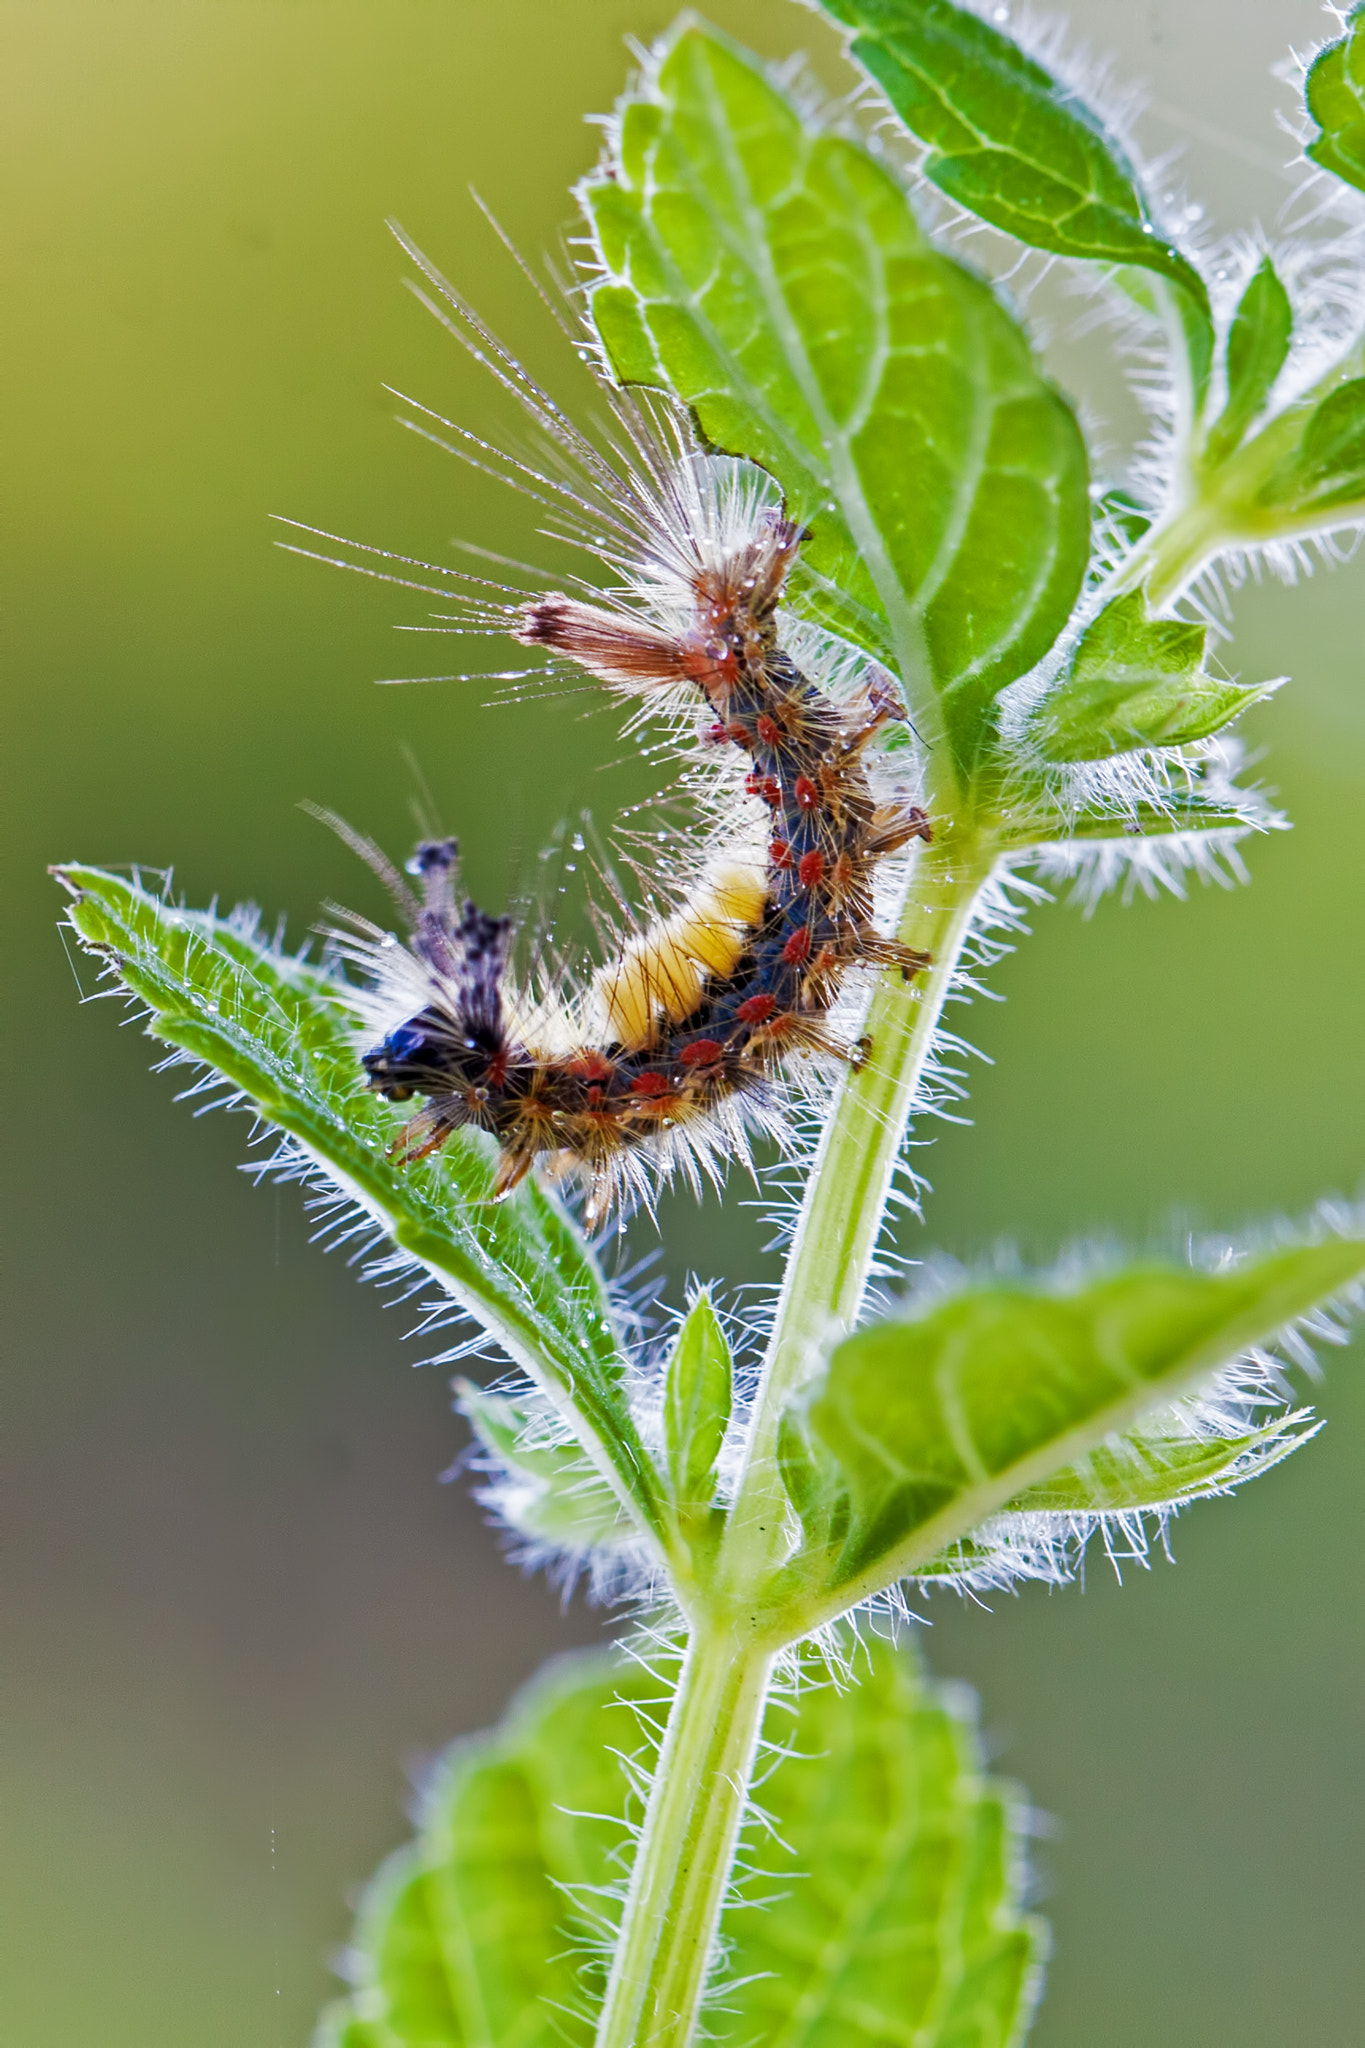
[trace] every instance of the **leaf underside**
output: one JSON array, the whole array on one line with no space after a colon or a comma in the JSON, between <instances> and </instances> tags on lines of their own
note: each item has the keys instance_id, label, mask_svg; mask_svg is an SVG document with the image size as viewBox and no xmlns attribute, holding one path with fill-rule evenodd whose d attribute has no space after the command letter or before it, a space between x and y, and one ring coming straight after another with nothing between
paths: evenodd
<instances>
[{"instance_id":1,"label":"leaf underside","mask_svg":"<svg viewBox=\"0 0 1365 2048\"><path fill-rule=\"evenodd\" d=\"M1365 1242L1333 1239L1272 1254L1224 1273L1137 1267L1065 1295L1000 1285L966 1289L907 1321L871 1325L835 1348L825 1378L791 1414L787 1436L808 1529L818 1494L825 1506L828 1586L866 1593L938 1561L995 1515L1045 1510L1103 1513L1180 1502L1279 1458L1301 1440L1298 1414L1220 1442L1141 1422L1204 1387L1212 1375L1359 1281L1365 1272Z\"/></svg>"},{"instance_id":2,"label":"leaf underside","mask_svg":"<svg viewBox=\"0 0 1365 2048\"><path fill-rule=\"evenodd\" d=\"M927 2048L1005 2048L1020 2037L1036 1992L1042 1930L1021 1914L1018 1814L1006 1790L983 1779L974 1729L959 1697L930 1687L909 1655L876 1638L855 1653L857 1681L844 1692L817 1685L769 1708L768 1733L787 1753L765 1779L761 1803L774 1824L761 1843L763 1905L732 1904L722 1925L728 1961L707 2025L708 2038L740 2047L758 2041L828 2048L853 2040ZM620 1884L639 1812L621 1755L647 1766L651 1750L634 1707L659 1715L660 1678L609 1654L561 1660L524 1691L500 1729L454 1748L427 1793L417 1841L383 1868L361 1908L353 1957L355 1992L325 2018L319 2048L551 2048L590 2041L601 1964L585 1959L614 1909L602 1890Z\"/></svg>"},{"instance_id":3,"label":"leaf underside","mask_svg":"<svg viewBox=\"0 0 1365 2048\"><path fill-rule=\"evenodd\" d=\"M802 565L801 603L902 675L917 712L943 721L964 761L979 747L995 695L1040 658L1060 633L1085 573L1089 528L1087 452L1071 409L1035 368L1026 339L987 284L930 246L895 175L856 140L820 130L749 58L717 34L686 26L618 108L619 127L607 164L579 189L600 260L590 307L614 373L624 382L667 388L689 405L712 446L763 464L781 483L791 514L811 530Z\"/></svg>"},{"instance_id":4,"label":"leaf underside","mask_svg":"<svg viewBox=\"0 0 1365 2048\"><path fill-rule=\"evenodd\" d=\"M657 1513L648 1464L627 1405L624 1362L603 1275L574 1221L532 1180L505 1201L491 1202L492 1170L489 1141L460 1132L432 1159L400 1168L386 1154L399 1122L392 1109L369 1091L358 1059L359 1023L342 980L258 938L252 920L189 911L127 879L77 864L57 871L74 896L69 920L83 946L103 959L148 1012L147 1032L213 1070L287 1135L416 1262L427 1268L463 1309L548 1392L561 1414L589 1430L596 1461L609 1463L616 1488L648 1529Z\"/></svg>"},{"instance_id":5,"label":"leaf underside","mask_svg":"<svg viewBox=\"0 0 1365 2048\"><path fill-rule=\"evenodd\" d=\"M1100 760L1135 749L1186 746L1218 732L1260 698L1260 690L1211 677L1202 667L1208 628L1177 619L1149 617L1141 591L1115 598L1090 625L1078 644L1069 673L1048 693L1033 721L1033 736L1045 758L1060 765Z\"/></svg>"}]
</instances>

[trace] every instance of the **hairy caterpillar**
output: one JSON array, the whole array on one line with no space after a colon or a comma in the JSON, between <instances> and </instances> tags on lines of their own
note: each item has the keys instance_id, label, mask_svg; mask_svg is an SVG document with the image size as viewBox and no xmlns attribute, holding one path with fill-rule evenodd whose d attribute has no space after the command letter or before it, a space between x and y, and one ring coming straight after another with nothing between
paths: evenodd
<instances>
[{"instance_id":1,"label":"hairy caterpillar","mask_svg":"<svg viewBox=\"0 0 1365 2048\"><path fill-rule=\"evenodd\" d=\"M855 968L898 968L908 980L928 959L876 930L872 885L878 862L931 829L926 814L897 791L879 795L868 772L871 744L905 714L887 678L865 664L853 688L835 693L810 678L781 638L778 605L805 536L772 502L769 480L750 466L699 452L672 406L608 392L627 449L610 462L576 430L443 281L428 272L460 319L456 331L527 409L575 478L504 455L509 480L555 508L574 540L625 579L604 601L522 592L447 570L474 593L456 598L455 630L503 634L569 662L614 690L692 725L716 824L712 856L673 914L629 936L576 1000L549 1008L515 992L507 968L512 925L458 899L455 841L424 841L412 865L424 888L420 905L374 849L364 849L406 904L412 931L403 967L413 1007L362 1060L372 1088L394 1102L427 1098L394 1142L400 1159L420 1159L465 1125L492 1132L501 1150L494 1192L507 1193L542 1159L588 1183L590 1220L693 1157L741 1150L746 1127L777 1128L773 1082L784 1059L804 1050L860 1061L868 1047L839 1034L829 1017ZM502 452L454 427L458 449L481 467ZM361 950L392 986L393 949L384 960L376 932Z\"/></svg>"}]
</instances>

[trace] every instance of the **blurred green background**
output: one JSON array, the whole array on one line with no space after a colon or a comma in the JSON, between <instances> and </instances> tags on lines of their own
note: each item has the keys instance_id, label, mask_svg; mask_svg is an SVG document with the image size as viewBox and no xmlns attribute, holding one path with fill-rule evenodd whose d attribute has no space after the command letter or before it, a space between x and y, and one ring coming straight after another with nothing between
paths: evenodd
<instances>
[{"instance_id":1,"label":"blurred green background","mask_svg":"<svg viewBox=\"0 0 1365 2048\"><path fill-rule=\"evenodd\" d=\"M396 214L542 374L581 399L579 375L467 196L472 181L533 257L569 222L566 187L596 154L583 114L609 106L629 64L624 38L657 33L671 10L642 0L14 0L4 10L6 789L9 1328L3 1554L5 1645L2 2048L294 2048L305 2041L355 1886L401 1834L405 1771L451 1736L487 1721L548 1650L599 1635L601 1618L509 1570L463 1488L437 1483L461 1446L442 1372L413 1373L405 1319L311 1246L297 1194L248 1185L244 1120L193 1121L113 1005L80 1009L43 865L62 856L171 865L190 899L254 897L303 933L327 896L374 904L367 877L295 804L317 798L400 850L413 833L414 760L490 902L528 881L555 822L587 806L603 821L650 778L573 698L487 711L479 685L376 690L373 679L506 657L393 634L423 601L275 553L270 512L439 559L455 534L519 555L539 550L531 509L394 428L386 380L485 430L509 423L499 398L400 287L406 265L381 223ZM1244 1497L1190 1512L1168 1563L979 1609L934 1601L933 1664L978 1686L994 1755L1054 1820L1036 1861L1058 1941L1040 2048L1345 2047L1362 2039L1361 1581L1365 1405L1360 1348L1328 1357L1323 1438ZM970 1127L936 1126L928 1241L970 1255L1007 1233L1040 1256L1077 1231L1236 1223L1359 1187L1365 1147L1358 1037L1365 973L1364 564L1299 589L1244 594L1234 665L1296 679L1251 728L1297 829L1251 848L1254 888L1097 913L1049 907L966 1027L996 1064L976 1069ZM1143 133L1227 227L1272 224L1289 191L1270 64L1326 28L1313 0L1087 0L1075 25L1152 93ZM771 1272L741 1186L724 1208L673 1207L673 1271ZM833 39L785 0L715 0L714 17L771 56L805 46L837 87ZM1053 360L1078 379L1079 350L1062 334Z\"/></svg>"}]
</instances>

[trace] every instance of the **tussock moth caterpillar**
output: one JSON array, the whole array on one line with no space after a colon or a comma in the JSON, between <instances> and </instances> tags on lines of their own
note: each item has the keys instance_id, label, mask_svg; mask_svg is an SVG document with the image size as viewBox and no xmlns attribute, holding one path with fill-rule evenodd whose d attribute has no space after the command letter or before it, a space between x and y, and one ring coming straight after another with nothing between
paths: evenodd
<instances>
[{"instance_id":1,"label":"tussock moth caterpillar","mask_svg":"<svg viewBox=\"0 0 1365 2048\"><path fill-rule=\"evenodd\" d=\"M927 958L880 934L874 919L874 873L884 857L931 833L927 815L887 782L879 740L906 715L887 678L841 644L779 613L804 536L775 503L771 481L753 466L700 451L673 405L607 388L620 433L610 459L578 432L444 282L428 271L458 318L446 321L531 414L554 458L538 469L449 424L457 450L556 509L561 534L610 567L614 589L532 595L454 570L452 630L510 635L637 701L640 719L661 713L693 731L692 765L715 823L696 878L671 915L620 936L611 961L569 1002L536 1002L513 988L508 965L511 924L458 899L455 841L424 841L412 866L424 889L419 903L375 849L361 847L400 897L412 931L402 956L371 927L351 943L392 1001L406 991L406 1014L362 1059L372 1088L394 1102L426 1098L394 1143L401 1159L418 1160L466 1125L493 1133L501 1150L495 1192L507 1193L541 1160L586 1182L591 1221L671 1175L745 1150L748 1130L779 1131L778 1070L797 1051L861 1060L867 1045L840 1034L831 1017L855 969L897 968L909 979ZM811 676L822 667L843 683L833 690Z\"/></svg>"}]
</instances>

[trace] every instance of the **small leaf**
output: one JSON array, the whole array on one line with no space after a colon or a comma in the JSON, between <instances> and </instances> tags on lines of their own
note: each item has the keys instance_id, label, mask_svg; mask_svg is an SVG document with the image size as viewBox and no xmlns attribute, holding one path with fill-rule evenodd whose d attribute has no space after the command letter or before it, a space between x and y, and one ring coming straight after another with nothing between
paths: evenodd
<instances>
[{"instance_id":1,"label":"small leaf","mask_svg":"<svg viewBox=\"0 0 1365 2048\"><path fill-rule=\"evenodd\" d=\"M1253 274L1241 298L1228 337L1226 349L1227 399L1224 411L1209 433L1206 453L1209 463L1218 464L1240 444L1249 426L1263 408L1288 356L1294 318L1288 294L1266 255Z\"/></svg>"},{"instance_id":2,"label":"small leaf","mask_svg":"<svg viewBox=\"0 0 1365 2048\"><path fill-rule=\"evenodd\" d=\"M940 1692L925 1681L911 1655L874 1636L851 1649L855 1682L837 1691L809 1652L799 1695L775 1713L782 1755L765 1776L763 1866L779 1880L764 1905L730 1905L723 1921L727 1988L710 2023L722 2039L738 2043L795 2038L819 2048L865 2039L939 2048L1002 2048L1021 2037L1036 1992L1042 1929L1021 1912L1019 1807L1004 1788L984 1779L977 1735L960 1690ZM364 1899L351 1952L355 1994L328 2013L319 2043L332 2048L588 2048L601 1977L578 1959L600 1939L603 1892L622 1878L628 1819L639 1819L622 1756L648 1759L635 1706L657 1715L659 1677L611 1654L559 1660L519 1696L501 1729L454 1747L425 1798L417 1841L385 1865Z\"/></svg>"},{"instance_id":3,"label":"small leaf","mask_svg":"<svg viewBox=\"0 0 1365 2048\"><path fill-rule=\"evenodd\" d=\"M1027 245L1068 257L1141 267L1177 285L1207 327L1208 293L1200 275L1151 222L1135 173L1120 144L1093 110L999 29L949 0L819 0L825 11L853 33L849 52L873 77L908 128L927 147L922 173L958 204Z\"/></svg>"},{"instance_id":4,"label":"small leaf","mask_svg":"<svg viewBox=\"0 0 1365 2048\"><path fill-rule=\"evenodd\" d=\"M665 1375L664 1415L667 1462L678 1506L703 1506L710 1502L715 1490L715 1468L730 1420L732 1396L732 1363L729 1345L708 1293L699 1293L679 1332Z\"/></svg>"},{"instance_id":5,"label":"small leaf","mask_svg":"<svg viewBox=\"0 0 1365 2048\"><path fill-rule=\"evenodd\" d=\"M999 1285L966 1289L905 1322L874 1325L840 1344L808 1406L810 1429L839 1462L851 1495L854 1521L841 1555L831 1561L831 1584L858 1598L922 1567L1011 1503L1139 1424L1142 1417L1197 1389L1216 1371L1365 1275L1365 1242L1335 1239L1274 1254L1221 1274L1139 1267L1065 1295Z\"/></svg>"},{"instance_id":6,"label":"small leaf","mask_svg":"<svg viewBox=\"0 0 1365 2048\"><path fill-rule=\"evenodd\" d=\"M548 1433L553 1417L547 1412L537 1418L510 1396L487 1392L465 1379L455 1382L460 1406L485 1452L496 1461L503 1475L491 1488L488 1497L506 1523L521 1534L574 1551L627 1544L639 1535L635 1524L623 1511L619 1497L587 1460L579 1443Z\"/></svg>"},{"instance_id":7,"label":"small leaf","mask_svg":"<svg viewBox=\"0 0 1365 2048\"><path fill-rule=\"evenodd\" d=\"M1365 191L1365 8L1357 4L1346 18L1346 34L1323 48L1311 64L1304 84L1307 110L1320 132L1306 147L1305 153L1310 160L1357 188Z\"/></svg>"},{"instance_id":8,"label":"small leaf","mask_svg":"<svg viewBox=\"0 0 1365 2048\"><path fill-rule=\"evenodd\" d=\"M1315 512L1355 503L1365 497L1365 378L1356 377L1338 384L1309 414L1297 450L1272 476L1259 495L1263 503L1281 508L1298 507Z\"/></svg>"},{"instance_id":9,"label":"small leaf","mask_svg":"<svg viewBox=\"0 0 1365 2048\"><path fill-rule=\"evenodd\" d=\"M623 381L666 387L691 406L711 445L762 464L782 485L791 515L810 529L797 587L803 604L901 675L922 729L946 722L961 762L969 766L987 731L994 696L1039 659L1063 629L1085 568L1089 527L1086 451L1071 410L1035 368L1025 337L984 282L931 247L891 169L847 136L820 131L744 52L695 25L674 34L621 106L609 161L579 189L600 259L591 310L612 367Z\"/></svg>"},{"instance_id":10,"label":"small leaf","mask_svg":"<svg viewBox=\"0 0 1365 2048\"><path fill-rule=\"evenodd\" d=\"M1305 1409L1282 1416L1263 1428L1233 1436L1147 1436L1137 1431L1112 1440L1009 1501L1006 1512L1056 1512L1106 1515L1130 1510L1176 1506L1228 1488L1280 1462L1317 1432Z\"/></svg>"},{"instance_id":11,"label":"small leaf","mask_svg":"<svg viewBox=\"0 0 1365 2048\"><path fill-rule=\"evenodd\" d=\"M823 1506L831 1489L826 1485L826 1474L817 1458L802 1419L788 1410L780 1417L777 1440L777 1460L784 1489L800 1520L808 1528ZM837 1475L837 1470L827 1458L824 1467Z\"/></svg>"},{"instance_id":12,"label":"small leaf","mask_svg":"<svg viewBox=\"0 0 1365 2048\"><path fill-rule=\"evenodd\" d=\"M1185 746L1214 734L1264 696L1263 689L1217 680L1200 669L1209 629L1177 619L1149 617L1140 591L1113 599L1081 638L1069 673L1046 695L1032 722L1032 736L1046 759L1063 764L1100 760L1137 748Z\"/></svg>"},{"instance_id":13,"label":"small leaf","mask_svg":"<svg viewBox=\"0 0 1365 2048\"><path fill-rule=\"evenodd\" d=\"M69 920L83 947L100 957L148 1011L147 1032L222 1076L407 1253L536 1381L646 1531L663 1528L652 1470L627 1404L625 1363L601 1271L572 1219L531 1179L507 1201L493 1202L488 1141L458 1133L436 1158L400 1168L388 1155L395 1114L367 1089L357 1055L358 1023L345 982L260 940L249 923L185 910L126 879L69 864L56 872L74 897Z\"/></svg>"}]
</instances>

